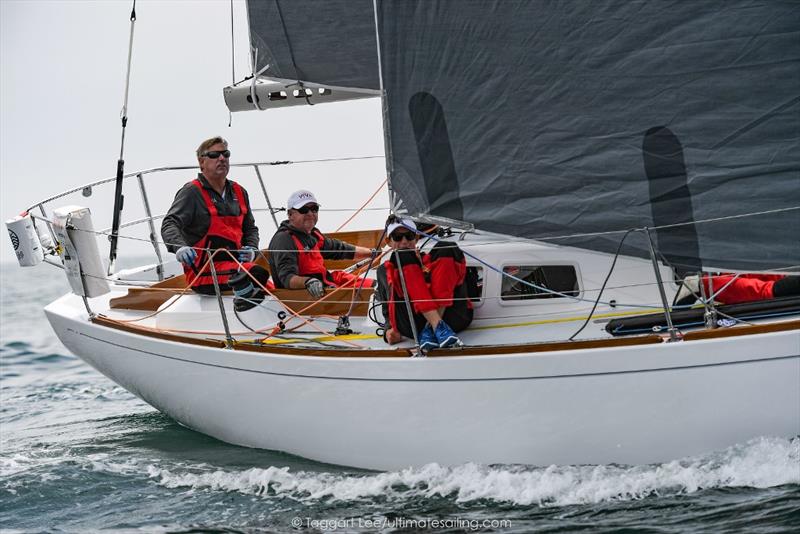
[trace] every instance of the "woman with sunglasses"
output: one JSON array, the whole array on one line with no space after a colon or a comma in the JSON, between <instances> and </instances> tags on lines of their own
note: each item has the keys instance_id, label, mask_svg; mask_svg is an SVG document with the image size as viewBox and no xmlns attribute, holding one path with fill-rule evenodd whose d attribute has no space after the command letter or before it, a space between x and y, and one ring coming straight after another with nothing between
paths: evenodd
<instances>
[{"instance_id":1,"label":"woman with sunglasses","mask_svg":"<svg viewBox=\"0 0 800 534\"><path fill-rule=\"evenodd\" d=\"M299 190L290 195L287 202L287 220L282 221L269 246L269 263L276 288L301 289L305 288L313 298L321 298L324 294L324 287L336 287L353 286L360 282L357 276L341 271L328 271L324 264L324 259L339 260L359 260L371 257L371 250L365 247L356 246L342 241L324 236L317 227L320 205L312 192L305 190ZM374 280L367 278L364 287L372 287Z\"/></svg>"},{"instance_id":2,"label":"woman with sunglasses","mask_svg":"<svg viewBox=\"0 0 800 534\"><path fill-rule=\"evenodd\" d=\"M463 345L456 334L469 326L473 317L472 305L468 297L466 285L466 261L463 253L454 242L438 241L428 253L421 253L417 248L418 233L415 223L409 219L390 218L387 222L386 241L393 251L389 259L378 268L377 298L382 304L384 317L389 319L385 331L385 339L390 345L415 336L410 324L413 319L421 351L427 351L436 348ZM414 319L409 318L408 308L410 303ZM410 302L406 303L406 291Z\"/></svg>"}]
</instances>

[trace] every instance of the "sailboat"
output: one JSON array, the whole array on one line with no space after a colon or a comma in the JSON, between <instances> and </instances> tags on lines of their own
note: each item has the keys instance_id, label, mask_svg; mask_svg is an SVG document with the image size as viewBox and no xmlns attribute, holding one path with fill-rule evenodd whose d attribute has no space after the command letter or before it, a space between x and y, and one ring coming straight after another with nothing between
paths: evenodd
<instances>
[{"instance_id":1,"label":"sailboat","mask_svg":"<svg viewBox=\"0 0 800 534\"><path fill-rule=\"evenodd\" d=\"M393 213L438 227L423 234L429 247L442 238L458 243L476 280L473 324L460 334L465 346L421 352L413 339L389 347L379 335L386 322L370 288L331 291L317 302L303 290L274 290L254 309L238 313L229 294L199 295L189 291L176 263L162 254L144 183L164 169L143 170L120 178L140 183L146 217L126 222L118 208L110 231L96 231L89 211L79 205L53 207L69 196L98 190L113 179L84 185L34 204L15 224L19 261L62 265L73 290L44 309L63 345L101 373L184 426L233 444L283 451L322 462L373 469L392 469L429 463L590 464L657 462L717 449L761 435L800 436L800 300L792 297L729 307L714 305L714 295L698 295L700 303L683 309L674 304L683 276L706 272L797 274L800 269L800 153L797 149L800 9L796 3L735 1L684 4L673 10L661 2L535 2L338 0L298 2L248 0L253 77L223 91L230 111L259 110L377 97L383 104L387 173ZM122 227L148 226L157 262L110 273L99 257L97 233L123 240ZM383 229L337 235L354 244L380 248ZM266 209L275 211L264 187Z\"/></svg>"}]
</instances>

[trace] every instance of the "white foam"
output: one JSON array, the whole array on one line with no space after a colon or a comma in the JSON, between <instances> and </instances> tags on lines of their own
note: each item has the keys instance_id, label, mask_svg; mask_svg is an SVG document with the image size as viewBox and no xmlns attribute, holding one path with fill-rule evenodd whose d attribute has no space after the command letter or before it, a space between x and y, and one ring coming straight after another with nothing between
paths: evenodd
<instances>
[{"instance_id":1,"label":"white foam","mask_svg":"<svg viewBox=\"0 0 800 534\"><path fill-rule=\"evenodd\" d=\"M192 473L150 466L147 474L164 487L230 491L267 497L275 495L306 501L322 499L350 501L382 496L394 500L403 500L416 497L450 496L460 503L483 499L518 504L566 505L641 498L651 495L671 495L696 492L701 489L745 486L763 488L787 484L800 484L800 439L759 438L714 454L656 465L638 466L552 466L545 468L521 466L491 466L468 464L449 468L431 464L418 468L367 475L347 475L298 471L292 473L289 468L254 468L243 471L205 471L195 467Z\"/></svg>"}]
</instances>

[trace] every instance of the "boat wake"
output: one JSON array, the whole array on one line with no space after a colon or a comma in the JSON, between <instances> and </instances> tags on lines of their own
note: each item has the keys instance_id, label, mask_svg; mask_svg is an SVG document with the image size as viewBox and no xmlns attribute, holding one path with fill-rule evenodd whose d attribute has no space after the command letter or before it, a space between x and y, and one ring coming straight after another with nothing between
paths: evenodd
<instances>
[{"instance_id":1,"label":"boat wake","mask_svg":"<svg viewBox=\"0 0 800 534\"><path fill-rule=\"evenodd\" d=\"M392 501L405 501L416 498L453 498L458 503L485 501L523 505L559 506L642 499L651 496L670 496L693 493L705 489L732 487L748 487L763 488L800 483L800 439L759 438L709 455L644 466L552 466L545 468L522 466L490 466L467 464L449 468L434 464L398 471L373 474L339 474L292 471L287 467L254 468L240 471L204 470L195 466L190 472L147 466L148 476L164 487L233 492L267 498L284 497L302 501L359 501L382 497Z\"/></svg>"}]
</instances>

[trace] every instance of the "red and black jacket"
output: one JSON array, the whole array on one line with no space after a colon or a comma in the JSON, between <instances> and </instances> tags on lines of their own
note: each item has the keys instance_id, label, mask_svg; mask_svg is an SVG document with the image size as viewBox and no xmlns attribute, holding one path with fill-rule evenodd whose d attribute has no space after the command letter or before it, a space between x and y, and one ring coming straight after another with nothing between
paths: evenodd
<instances>
[{"instance_id":1,"label":"red and black jacket","mask_svg":"<svg viewBox=\"0 0 800 534\"><path fill-rule=\"evenodd\" d=\"M406 337L412 337L409 316L399 272L398 264L402 269L413 313L414 320L418 334L427 322L421 313L443 307L445 308L443 320L458 333L470 324L473 315L471 302L468 297L466 278L467 269L464 254L455 243L440 241L432 248L430 254L418 254L416 250L402 250L394 251L386 262L378 270L378 300L382 302L383 316L389 320L387 326L399 332Z\"/></svg>"},{"instance_id":2,"label":"red and black jacket","mask_svg":"<svg viewBox=\"0 0 800 534\"><path fill-rule=\"evenodd\" d=\"M208 259L208 254L206 250L227 249L233 251L241 249L243 236L242 225L248 209L243 190L238 183L230 181L232 190L239 204L239 215L220 215L209 193L197 178L191 182L199 191L210 216L210 223L205 235L192 245L198 254L192 266L184 266L184 272L187 280L193 289L200 292L214 292L214 283L209 264L205 265ZM229 278L238 271L239 265L230 255L236 256L236 252L227 253L219 251L214 257L214 266L216 271L218 282L222 288L226 288ZM253 264L245 262L244 266L249 269Z\"/></svg>"}]
</instances>

